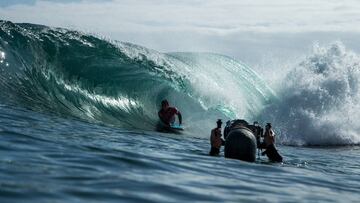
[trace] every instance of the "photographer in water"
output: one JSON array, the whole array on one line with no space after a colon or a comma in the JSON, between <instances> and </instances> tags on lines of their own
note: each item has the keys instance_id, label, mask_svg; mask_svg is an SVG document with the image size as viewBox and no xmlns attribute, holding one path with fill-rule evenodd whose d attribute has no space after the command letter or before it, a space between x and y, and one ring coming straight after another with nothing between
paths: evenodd
<instances>
[{"instance_id":1,"label":"photographer in water","mask_svg":"<svg viewBox=\"0 0 360 203\"><path fill-rule=\"evenodd\" d=\"M282 162L282 156L280 155L275 147L275 134L273 130L272 131L272 127L271 123L267 123L266 128L265 126L264 141L262 144L262 148L263 148L267 149L261 154L264 155L266 154L271 161L278 162Z\"/></svg>"},{"instance_id":2,"label":"photographer in water","mask_svg":"<svg viewBox=\"0 0 360 203\"><path fill-rule=\"evenodd\" d=\"M219 155L220 151L221 145L223 145L224 141L221 137L222 137L221 131L221 127L222 123L221 119L218 119L216 123L217 123L217 127L211 130L210 142L211 144L211 149L209 153L212 157L213 156Z\"/></svg>"}]
</instances>

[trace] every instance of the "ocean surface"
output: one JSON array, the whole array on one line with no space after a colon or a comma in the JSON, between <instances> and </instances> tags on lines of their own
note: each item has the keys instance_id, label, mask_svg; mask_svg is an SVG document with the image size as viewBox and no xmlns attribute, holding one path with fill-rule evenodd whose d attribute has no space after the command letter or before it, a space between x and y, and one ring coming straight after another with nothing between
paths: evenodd
<instances>
[{"instance_id":1,"label":"ocean surface","mask_svg":"<svg viewBox=\"0 0 360 203\"><path fill-rule=\"evenodd\" d=\"M358 122L360 113L360 60L357 54L347 50L340 42L324 47L317 47L314 52L290 69L278 87L270 87L252 68L241 62L226 56L212 53L161 53L138 45L110 40L76 31L29 24L16 24L0 20L0 202L358 202L360 198L360 126ZM251 122L257 120L262 124L272 121L277 137L277 146L284 159L284 163L272 163L260 155L255 164L224 158L223 151L219 157L208 156L210 131L218 118L227 119L244 118ZM185 131L179 134L157 132L155 128L160 101L165 98L182 111Z\"/></svg>"}]
</instances>

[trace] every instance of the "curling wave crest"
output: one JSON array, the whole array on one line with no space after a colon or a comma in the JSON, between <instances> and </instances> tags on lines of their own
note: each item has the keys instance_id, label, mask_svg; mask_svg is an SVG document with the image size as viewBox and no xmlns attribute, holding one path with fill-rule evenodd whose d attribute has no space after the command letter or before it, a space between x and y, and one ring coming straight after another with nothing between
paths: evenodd
<instances>
[{"instance_id":1,"label":"curling wave crest","mask_svg":"<svg viewBox=\"0 0 360 203\"><path fill-rule=\"evenodd\" d=\"M110 42L91 35L69 30L29 24L16 24L5 21L0 21L0 64L1 72L0 76L1 102L19 105L41 112L56 114L65 117L70 117L122 127L152 130L158 120L157 113L160 101L166 98L181 110L185 118L185 125L196 134L207 136L209 126L218 118L229 118L242 117L250 119L257 115L263 108L265 104L269 104L274 96L272 91L251 68L242 63L228 57L216 54L204 53L162 53L129 43L117 42ZM196 131L206 129L206 134Z\"/></svg>"}]
</instances>

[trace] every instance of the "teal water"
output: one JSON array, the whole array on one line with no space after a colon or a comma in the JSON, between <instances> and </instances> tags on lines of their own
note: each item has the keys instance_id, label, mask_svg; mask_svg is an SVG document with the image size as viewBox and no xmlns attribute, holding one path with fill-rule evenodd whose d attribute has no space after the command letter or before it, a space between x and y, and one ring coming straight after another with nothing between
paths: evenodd
<instances>
[{"instance_id":1,"label":"teal water","mask_svg":"<svg viewBox=\"0 0 360 203\"><path fill-rule=\"evenodd\" d=\"M360 166L358 162L360 150L356 124L339 126L337 131L326 131L334 120L335 111L330 106L350 108L350 104L356 103L357 91L357 79L344 76L345 80L335 80L327 70L336 71L341 57L355 69L357 63L350 63L346 51L335 45L314 56L300 66L309 72L294 71L290 74L292 83L275 93L250 67L229 57L210 53L162 53L129 43L111 42L78 32L37 25L0 22L0 89L0 202L228 202L357 202L360 196ZM259 157L255 164L225 158L208 156L210 130L217 118L229 119L238 117L261 121L275 121L274 127L278 137L278 147L284 158L284 163L270 163L266 157ZM183 112L185 130L182 134L166 134L155 131L157 106L163 98L167 98ZM343 94L333 90L334 84L343 85L347 93ZM317 91L305 85L316 82L323 88ZM310 80L303 80L307 74L316 75ZM345 117L335 116L339 121L348 122ZM321 103L309 102L309 98L314 98ZM270 111L272 117L262 116ZM298 131L299 127L303 126L304 131ZM301 85L293 81L301 81Z\"/></svg>"},{"instance_id":2,"label":"teal water","mask_svg":"<svg viewBox=\"0 0 360 203\"><path fill-rule=\"evenodd\" d=\"M278 146L285 159L284 164L269 163L264 156L255 163L250 163L218 157L211 157L207 155L209 148L208 139L169 134L161 134L149 131L131 131L35 113L31 111L2 106L0 120L0 151L1 155L0 174L0 198L2 202L161 202L240 202L357 202L359 198L360 165L358 164L360 147L322 147L318 148Z\"/></svg>"}]
</instances>

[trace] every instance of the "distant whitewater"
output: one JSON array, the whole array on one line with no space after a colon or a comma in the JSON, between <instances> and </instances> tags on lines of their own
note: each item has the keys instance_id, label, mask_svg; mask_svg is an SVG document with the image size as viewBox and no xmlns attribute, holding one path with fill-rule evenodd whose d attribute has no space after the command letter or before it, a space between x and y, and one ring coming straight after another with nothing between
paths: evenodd
<instances>
[{"instance_id":1,"label":"distant whitewater","mask_svg":"<svg viewBox=\"0 0 360 203\"><path fill-rule=\"evenodd\" d=\"M229 119L244 118L251 122L256 119L263 123L273 122L278 134L278 139L282 144L297 145L343 145L360 143L360 124L357 124L359 104L359 60L356 55L345 50L341 43L324 48L318 47L314 53L290 72L282 83L282 88L276 90L276 94L252 69L243 63L223 55L208 53L162 53L129 43L113 42L80 32L31 24L14 24L10 22L0 21L0 77L1 103L25 107L35 111L83 120L130 129L153 130L157 120L157 111L161 100L166 98L181 110L185 118L184 122L188 133L197 136L208 136L208 132L217 118Z\"/></svg>"},{"instance_id":2,"label":"distant whitewater","mask_svg":"<svg viewBox=\"0 0 360 203\"><path fill-rule=\"evenodd\" d=\"M281 136L281 140L282 144L299 145L348 145L360 143L360 123L358 122L360 118L360 60L359 56L352 52L345 49L344 44L337 42L326 47L322 47L318 45L314 46L313 54L307 57L301 62L295 65L281 82L281 87L277 91L279 99L271 105L267 106L262 113L262 118L274 122Z\"/></svg>"}]
</instances>

